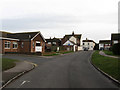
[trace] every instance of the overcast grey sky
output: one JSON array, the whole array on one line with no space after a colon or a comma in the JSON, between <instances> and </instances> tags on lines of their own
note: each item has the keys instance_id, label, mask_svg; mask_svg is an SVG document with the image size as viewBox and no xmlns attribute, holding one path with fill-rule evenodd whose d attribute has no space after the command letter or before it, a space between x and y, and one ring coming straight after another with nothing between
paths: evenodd
<instances>
[{"instance_id":1,"label":"overcast grey sky","mask_svg":"<svg viewBox=\"0 0 120 90\"><path fill-rule=\"evenodd\" d=\"M101 39L110 39L111 33L117 33L118 31L118 1L120 1L120 0L1 0L0 7L2 7L0 10L0 11L2 15L0 18L2 21L2 30L10 32L18 32L37 31L41 31L41 32L45 38L54 37L54 36L57 37L61 38L62 37L66 34L71 34L73 30L76 34L82 34L82 39L84 39L86 38L95 40L97 42Z\"/></svg>"}]
</instances>

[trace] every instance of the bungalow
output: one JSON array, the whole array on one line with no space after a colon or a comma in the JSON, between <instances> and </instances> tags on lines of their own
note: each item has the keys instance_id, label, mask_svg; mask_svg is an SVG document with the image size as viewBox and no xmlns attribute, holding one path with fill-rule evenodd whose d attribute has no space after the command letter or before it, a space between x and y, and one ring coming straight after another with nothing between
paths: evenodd
<instances>
[{"instance_id":1,"label":"bungalow","mask_svg":"<svg viewBox=\"0 0 120 90\"><path fill-rule=\"evenodd\" d=\"M53 37L55 38L46 39L46 44L45 42L46 46L46 49L44 50L49 51L59 51L59 47L61 46L61 39L59 38L57 38Z\"/></svg>"},{"instance_id":2,"label":"bungalow","mask_svg":"<svg viewBox=\"0 0 120 90\"><path fill-rule=\"evenodd\" d=\"M2 34L0 37L1 42L2 40L2 53L34 53L39 52L43 53L45 50L45 40L41 33L39 32L29 32L19 33L15 33L1 32Z\"/></svg>"},{"instance_id":3,"label":"bungalow","mask_svg":"<svg viewBox=\"0 0 120 90\"><path fill-rule=\"evenodd\" d=\"M120 43L120 33L114 33L112 34L111 35L111 46L112 46L117 43Z\"/></svg>"},{"instance_id":4,"label":"bungalow","mask_svg":"<svg viewBox=\"0 0 120 90\"><path fill-rule=\"evenodd\" d=\"M81 34L74 34L74 31L73 33L69 35L65 35L61 41L62 44L65 49L65 50L72 51L78 51L79 48L81 44Z\"/></svg>"},{"instance_id":5,"label":"bungalow","mask_svg":"<svg viewBox=\"0 0 120 90\"><path fill-rule=\"evenodd\" d=\"M95 45L96 43L92 40L88 40L86 37L86 40L83 40L83 51L85 49L90 50L94 50Z\"/></svg>"},{"instance_id":6,"label":"bungalow","mask_svg":"<svg viewBox=\"0 0 120 90\"><path fill-rule=\"evenodd\" d=\"M100 40L99 43L99 50L109 50L111 46L111 40Z\"/></svg>"}]
</instances>

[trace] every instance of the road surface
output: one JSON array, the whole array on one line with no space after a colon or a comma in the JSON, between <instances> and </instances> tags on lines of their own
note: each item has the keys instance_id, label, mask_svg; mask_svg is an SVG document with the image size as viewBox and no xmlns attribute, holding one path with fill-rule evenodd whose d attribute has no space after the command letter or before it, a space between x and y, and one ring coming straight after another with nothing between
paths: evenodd
<instances>
[{"instance_id":1,"label":"road surface","mask_svg":"<svg viewBox=\"0 0 120 90\"><path fill-rule=\"evenodd\" d=\"M90 62L90 57L93 51L79 51L81 52L70 53L65 55L53 56L48 57L40 56L19 55L4 55L3 57L11 58L13 59L24 60L32 62L37 64L38 66L33 70L27 73L16 80L9 84L6 88L117 88L117 85L116 85L110 80L103 75L92 66Z\"/></svg>"}]
</instances>

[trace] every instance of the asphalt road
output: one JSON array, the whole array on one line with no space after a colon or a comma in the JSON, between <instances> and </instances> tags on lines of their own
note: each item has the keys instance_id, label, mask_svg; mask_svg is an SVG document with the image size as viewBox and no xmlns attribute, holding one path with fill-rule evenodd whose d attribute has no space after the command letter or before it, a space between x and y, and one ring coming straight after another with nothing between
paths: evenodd
<instances>
[{"instance_id":1,"label":"asphalt road","mask_svg":"<svg viewBox=\"0 0 120 90\"><path fill-rule=\"evenodd\" d=\"M24 60L32 62L37 64L38 66L33 70L27 73L16 80L9 84L6 88L117 88L117 85L116 85L110 80L103 75L98 71L91 65L89 60L91 55L93 51L81 51L79 52L71 53L64 55L49 57L34 56L22 55L4 55L3 57L11 58L13 59Z\"/></svg>"}]
</instances>

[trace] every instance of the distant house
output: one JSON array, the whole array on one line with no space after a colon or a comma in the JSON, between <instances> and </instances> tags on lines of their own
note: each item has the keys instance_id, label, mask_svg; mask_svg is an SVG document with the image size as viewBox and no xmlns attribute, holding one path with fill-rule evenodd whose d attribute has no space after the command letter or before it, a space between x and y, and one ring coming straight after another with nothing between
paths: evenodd
<instances>
[{"instance_id":1,"label":"distant house","mask_svg":"<svg viewBox=\"0 0 120 90\"><path fill-rule=\"evenodd\" d=\"M112 46L117 43L120 43L120 33L114 33L112 34L111 35L111 44Z\"/></svg>"},{"instance_id":2,"label":"distant house","mask_svg":"<svg viewBox=\"0 0 120 90\"><path fill-rule=\"evenodd\" d=\"M39 32L29 32L19 33L15 33L1 32L2 36L1 34L0 39L2 42L2 53L32 53L41 52L41 53L45 51L45 40L41 33Z\"/></svg>"},{"instance_id":3,"label":"distant house","mask_svg":"<svg viewBox=\"0 0 120 90\"><path fill-rule=\"evenodd\" d=\"M100 40L99 43L99 50L109 50L111 46L111 40Z\"/></svg>"},{"instance_id":4,"label":"distant house","mask_svg":"<svg viewBox=\"0 0 120 90\"><path fill-rule=\"evenodd\" d=\"M58 50L59 52L58 48L59 50L59 46L61 46L61 39L57 38L53 37L55 38L46 39L46 51L57 51Z\"/></svg>"},{"instance_id":5,"label":"distant house","mask_svg":"<svg viewBox=\"0 0 120 90\"><path fill-rule=\"evenodd\" d=\"M95 44L96 43L92 40L88 40L89 39L85 38L87 39L82 41L83 43L82 47L83 45L83 50L86 49L90 50L94 50Z\"/></svg>"},{"instance_id":6,"label":"distant house","mask_svg":"<svg viewBox=\"0 0 120 90\"><path fill-rule=\"evenodd\" d=\"M73 33L69 35L65 35L62 40L61 42L63 46L65 49L65 50L72 51L78 51L79 46L80 48L81 42L81 34L74 34L74 31Z\"/></svg>"}]
</instances>

